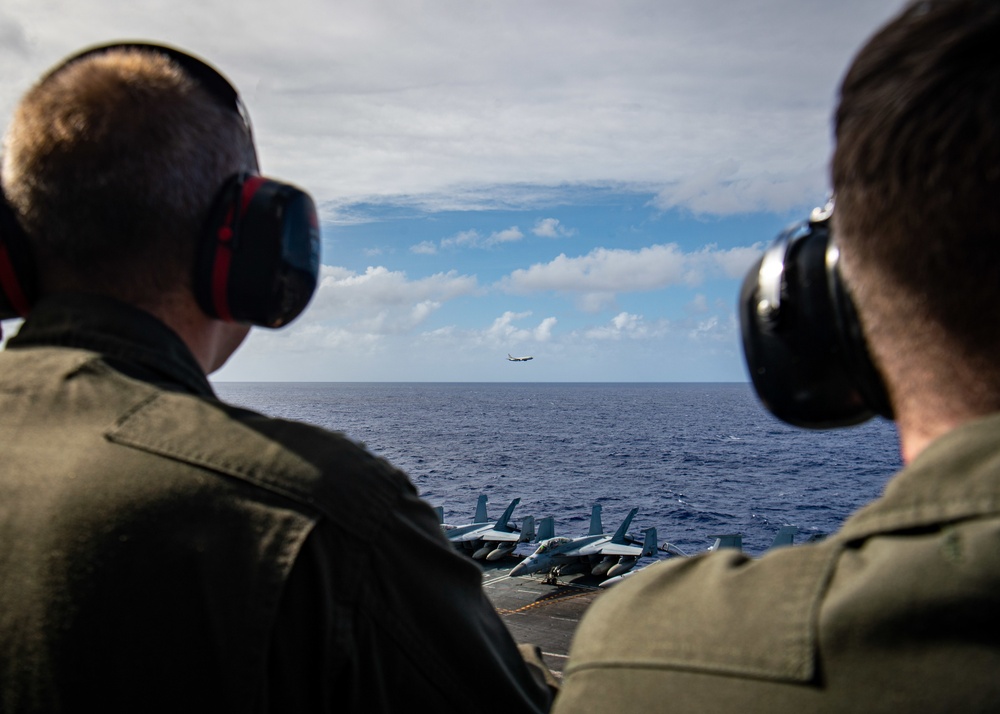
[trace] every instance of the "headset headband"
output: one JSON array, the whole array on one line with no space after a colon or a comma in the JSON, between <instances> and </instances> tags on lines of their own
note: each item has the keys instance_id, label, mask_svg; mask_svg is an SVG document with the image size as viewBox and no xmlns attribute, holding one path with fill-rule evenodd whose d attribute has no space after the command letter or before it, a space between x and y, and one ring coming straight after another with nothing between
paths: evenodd
<instances>
[{"instance_id":1,"label":"headset headband","mask_svg":"<svg viewBox=\"0 0 1000 714\"><path fill-rule=\"evenodd\" d=\"M181 50L169 46L153 43L137 41L127 41L99 45L85 49L67 59L44 76L43 82L80 60L112 51L122 51L133 50L157 53L167 57L174 62L212 96L221 106L232 111L239 116L246 130L251 146L255 149L252 126L249 115L235 87L216 69L204 61Z\"/></svg>"},{"instance_id":2,"label":"headset headband","mask_svg":"<svg viewBox=\"0 0 1000 714\"><path fill-rule=\"evenodd\" d=\"M272 328L283 326L299 315L315 291L318 280L320 243L319 223L313 199L305 192L287 183L240 172L226 179L208 210L205 225L197 244L193 280L194 295L206 314L227 321L238 321ZM37 296L35 269L26 237L0 194L0 319L26 315ZM253 136L249 118L235 88L217 70L201 60L179 50L157 44L132 42L96 46L75 54L44 76L42 82L82 59L113 51L138 51L163 54L209 93L221 106L239 116L253 151Z\"/></svg>"}]
</instances>

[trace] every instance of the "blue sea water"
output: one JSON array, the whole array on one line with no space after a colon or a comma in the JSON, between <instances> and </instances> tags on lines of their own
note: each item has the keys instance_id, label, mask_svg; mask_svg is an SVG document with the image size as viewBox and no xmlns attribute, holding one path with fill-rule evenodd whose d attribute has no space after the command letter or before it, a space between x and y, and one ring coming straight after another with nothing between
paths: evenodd
<instances>
[{"instance_id":1,"label":"blue sea water","mask_svg":"<svg viewBox=\"0 0 1000 714\"><path fill-rule=\"evenodd\" d=\"M632 507L639 509L630 529L633 534L655 525L659 542L669 541L689 552L708 548L715 534L741 533L747 553L764 552L781 524L800 527L796 542L835 531L850 513L877 497L901 463L893 424L879 419L846 430L812 431L789 427L765 412L748 384L615 383L611 384L465 383L216 383L219 397L273 416L300 420L343 433L407 472L426 501L444 508L446 523L469 523L479 494L489 495L489 515L496 518L512 498L521 497L513 518L553 516L557 535L585 535L593 503L601 503L605 530L613 531Z\"/></svg>"}]
</instances>

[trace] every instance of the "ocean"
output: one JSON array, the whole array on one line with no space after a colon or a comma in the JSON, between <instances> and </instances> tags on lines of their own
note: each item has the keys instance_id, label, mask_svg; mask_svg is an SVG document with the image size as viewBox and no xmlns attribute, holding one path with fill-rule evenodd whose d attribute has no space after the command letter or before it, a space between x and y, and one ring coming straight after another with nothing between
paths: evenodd
<instances>
[{"instance_id":1,"label":"ocean","mask_svg":"<svg viewBox=\"0 0 1000 714\"><path fill-rule=\"evenodd\" d=\"M666 540L691 553L711 546L715 534L742 534L745 552L763 553L782 524L799 527L796 543L833 532L856 509L877 497L892 474L901 467L894 424L879 419L851 428L826 431L803 430L782 424L760 405L749 383L219 383L214 385L220 398L273 416L304 421L342 433L407 472L425 501L443 507L446 523L470 523L479 494L488 494L490 518L497 518L512 498L521 498L512 518L553 516L556 535L579 536L587 533L592 504L601 503L604 529L612 533L633 506L639 508L629 531L637 535L653 525L661 544ZM522 545L517 552L530 552L533 546Z\"/></svg>"}]
</instances>

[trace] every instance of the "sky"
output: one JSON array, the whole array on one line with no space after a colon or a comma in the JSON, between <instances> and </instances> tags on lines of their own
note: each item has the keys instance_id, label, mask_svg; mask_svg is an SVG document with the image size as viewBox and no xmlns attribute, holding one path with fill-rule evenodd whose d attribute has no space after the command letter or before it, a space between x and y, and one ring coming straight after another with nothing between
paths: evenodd
<instances>
[{"instance_id":1,"label":"sky","mask_svg":"<svg viewBox=\"0 0 1000 714\"><path fill-rule=\"evenodd\" d=\"M19 98L45 70L87 45L127 39L167 43L207 59L236 85L251 115L264 174L309 190L321 212L322 282L305 315L281 331L256 330L213 379L221 381L746 382L736 307L740 282L774 235L827 199L832 118L839 81L858 47L902 6L900 0L290 0L197 0L4 0L0 13L0 117L5 128ZM535 357L532 361L508 362L507 355Z\"/></svg>"}]
</instances>

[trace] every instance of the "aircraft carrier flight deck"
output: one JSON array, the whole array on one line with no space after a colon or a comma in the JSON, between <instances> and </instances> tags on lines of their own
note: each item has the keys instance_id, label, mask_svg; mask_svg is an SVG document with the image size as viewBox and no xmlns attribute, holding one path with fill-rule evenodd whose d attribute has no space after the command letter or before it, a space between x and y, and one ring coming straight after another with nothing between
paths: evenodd
<instances>
[{"instance_id":1,"label":"aircraft carrier flight deck","mask_svg":"<svg viewBox=\"0 0 1000 714\"><path fill-rule=\"evenodd\" d=\"M523 577L509 577L510 570L517 561L502 563L483 563L484 590L503 620L516 642L536 645L541 648L547 665L557 676L561 676L574 631L584 612L594 599L605 591L597 586L602 579L589 575L577 575L560 578L557 584L546 584L542 575Z\"/></svg>"}]
</instances>

